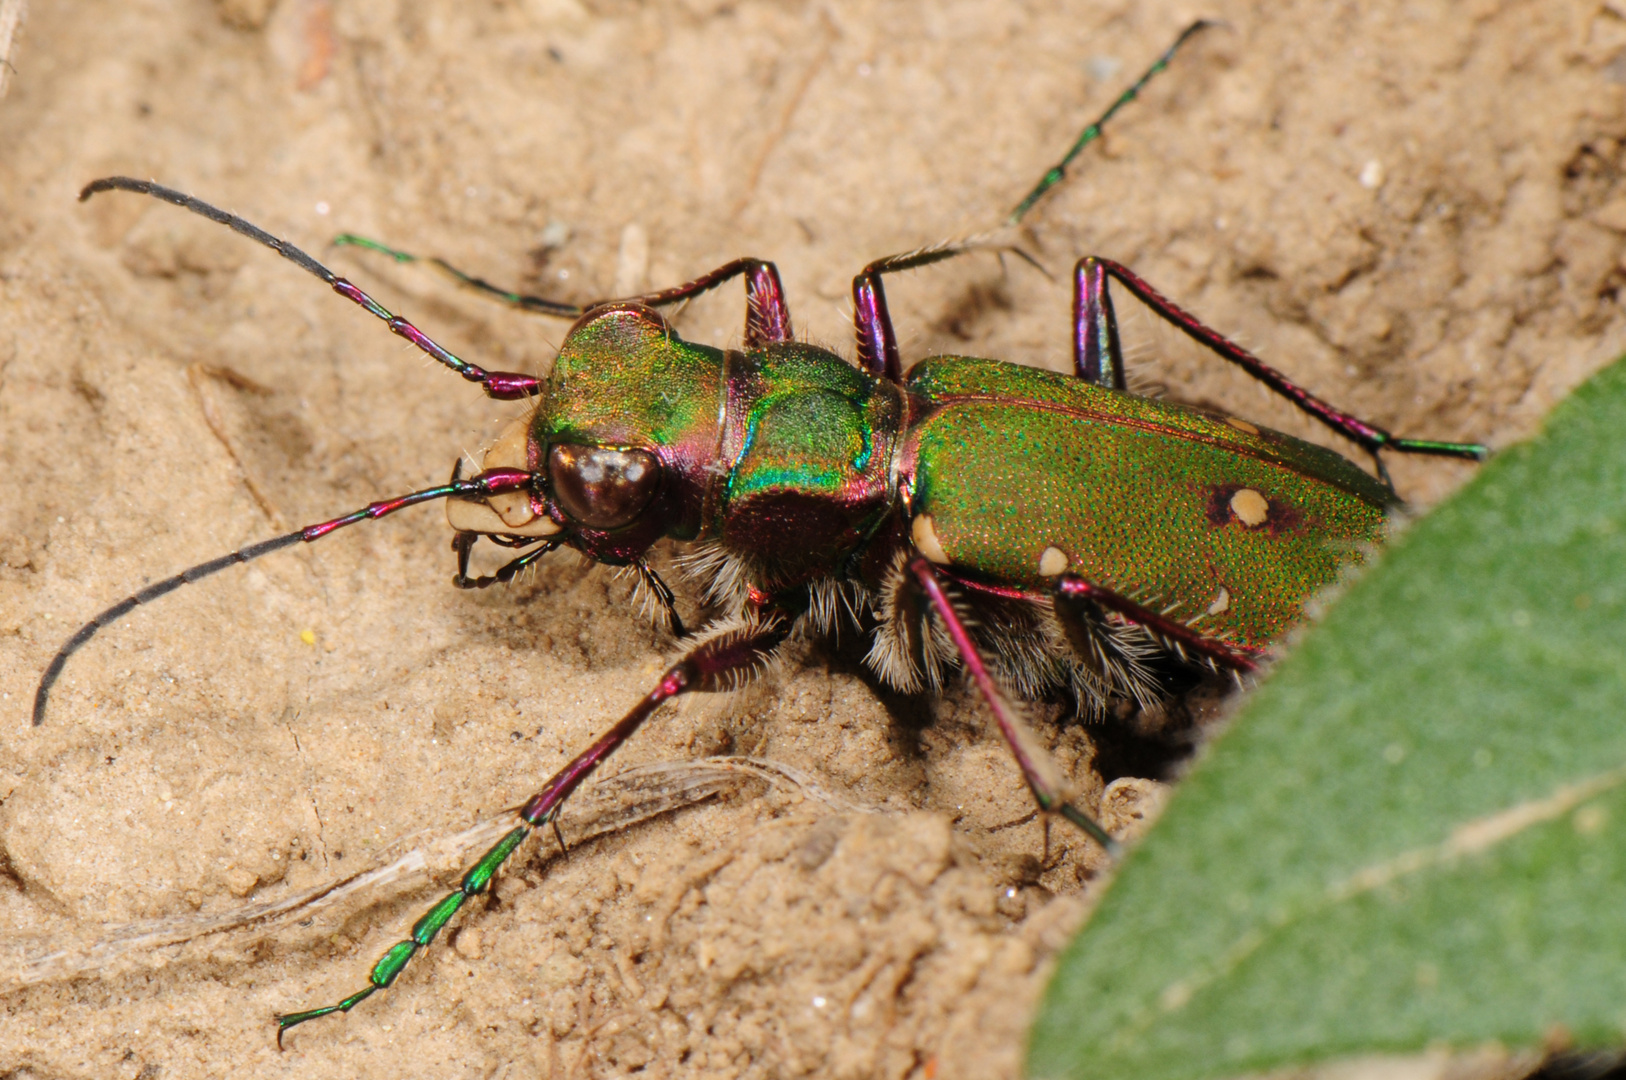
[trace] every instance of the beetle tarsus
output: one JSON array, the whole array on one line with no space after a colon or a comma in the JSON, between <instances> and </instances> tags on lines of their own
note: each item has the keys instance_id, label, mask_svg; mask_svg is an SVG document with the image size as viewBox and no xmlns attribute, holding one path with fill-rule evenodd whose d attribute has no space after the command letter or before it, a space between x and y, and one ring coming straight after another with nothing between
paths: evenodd
<instances>
[{"instance_id":1,"label":"beetle tarsus","mask_svg":"<svg viewBox=\"0 0 1626 1080\"><path fill-rule=\"evenodd\" d=\"M1046 171L1034 188L1022 199L1006 218L1006 224L1013 226L1019 224L1028 211L1053 187L1062 181L1070 164L1087 145L1099 138L1104 127L1121 108L1133 101L1152 78L1165 69L1183 45L1194 35L1207 28L1228 25L1220 21L1200 18L1188 25L1175 40L1132 85L1122 92L1098 118L1082 130L1062 159Z\"/></svg>"},{"instance_id":2,"label":"beetle tarsus","mask_svg":"<svg viewBox=\"0 0 1626 1080\"><path fill-rule=\"evenodd\" d=\"M468 899L485 891L506 861L539 826L553 825L565 801L666 702L687 692L710 692L730 686L760 669L788 636L790 622L771 606L743 625L714 636L695 646L619 721L551 777L519 810L517 824L465 873L458 886L419 918L408 937L385 951L369 974L369 986L334 1005L276 1016L279 1040L290 1027L337 1012L346 1012L375 991L389 987L415 955L430 944Z\"/></svg>"},{"instance_id":3,"label":"beetle tarsus","mask_svg":"<svg viewBox=\"0 0 1626 1080\"><path fill-rule=\"evenodd\" d=\"M1112 853L1117 846L1099 823L1071 803L1064 793L1065 782L1018 712L993 678L972 638L963 618L956 610L932 564L918 554L908 561L907 570L925 595L930 606L945 627L965 667L996 720L999 730L1041 809L1059 813Z\"/></svg>"},{"instance_id":4,"label":"beetle tarsus","mask_svg":"<svg viewBox=\"0 0 1626 1080\"><path fill-rule=\"evenodd\" d=\"M1482 459L1487 452L1481 445L1396 438L1378 427L1330 405L1246 349L1206 325L1119 262L1088 255L1075 264L1075 343L1098 340L1107 332L1098 325L1110 310L1106 278L1117 280L1157 315L1211 352L1232 363L1309 416L1375 455L1382 448L1421 454ZM1097 369L1101 379L1123 364L1119 351L1116 365L1101 364ZM1086 352L1074 352L1080 375L1087 378ZM1381 461L1377 470L1391 488Z\"/></svg>"}]
</instances>

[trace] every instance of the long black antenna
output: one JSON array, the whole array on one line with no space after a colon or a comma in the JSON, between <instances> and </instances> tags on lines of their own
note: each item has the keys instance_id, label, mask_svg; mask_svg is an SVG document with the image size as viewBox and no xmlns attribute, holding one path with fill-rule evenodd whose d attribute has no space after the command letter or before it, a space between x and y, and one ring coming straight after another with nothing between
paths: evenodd
<instances>
[{"instance_id":1,"label":"long black antenna","mask_svg":"<svg viewBox=\"0 0 1626 1080\"><path fill-rule=\"evenodd\" d=\"M310 543L355 522L375 519L412 505L443 498L483 498L493 494L527 489L533 475L522 470L500 469L368 505L347 515L287 533L197 565L151 585L101 612L78 630L56 653L41 679L33 703L32 724L38 727L43 721L50 692L70 656L88 642L100 630L137 608L181 587L238 564L245 563L300 542Z\"/></svg>"},{"instance_id":2,"label":"long black antenna","mask_svg":"<svg viewBox=\"0 0 1626 1080\"><path fill-rule=\"evenodd\" d=\"M184 193L152 182L117 176L94 180L83 188L78 197L82 203L98 193L117 190L146 195L162 200L223 225L273 250L327 284L336 292L384 322L390 330L469 381L481 384L488 396L500 400L516 400L535 396L539 391L539 381L533 377L506 372L489 372L452 354L402 316L390 312L359 287L334 273L320 262L296 246L269 233L244 219Z\"/></svg>"}]
</instances>

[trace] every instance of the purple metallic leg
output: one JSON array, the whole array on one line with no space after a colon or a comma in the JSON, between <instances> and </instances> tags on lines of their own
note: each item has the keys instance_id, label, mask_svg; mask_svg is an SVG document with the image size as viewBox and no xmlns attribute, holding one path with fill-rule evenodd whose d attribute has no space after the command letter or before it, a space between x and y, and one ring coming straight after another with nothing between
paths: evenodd
<instances>
[{"instance_id":1,"label":"purple metallic leg","mask_svg":"<svg viewBox=\"0 0 1626 1080\"><path fill-rule=\"evenodd\" d=\"M1041 811L1059 813L1115 855L1119 846L1095 820L1069 802L1064 794L1066 785L1058 770L1022 720L988 670L965 625L944 591L936 571L924 557L916 556L909 561L908 568L947 630L964 664L992 713Z\"/></svg>"},{"instance_id":2,"label":"purple metallic leg","mask_svg":"<svg viewBox=\"0 0 1626 1080\"><path fill-rule=\"evenodd\" d=\"M793 341L794 334L780 278L775 265L770 262L746 257L734 260L696 279L671 288L626 299L656 308L693 298L741 275L745 276L747 311L743 346L748 350L759 349L768 344Z\"/></svg>"},{"instance_id":3,"label":"purple metallic leg","mask_svg":"<svg viewBox=\"0 0 1626 1080\"><path fill-rule=\"evenodd\" d=\"M1108 279L1098 259L1086 256L1075 267L1074 313L1074 356L1075 372L1080 379L1103 388L1127 391L1125 369L1115 313L1107 285Z\"/></svg>"},{"instance_id":4,"label":"purple metallic leg","mask_svg":"<svg viewBox=\"0 0 1626 1080\"><path fill-rule=\"evenodd\" d=\"M1476 444L1400 438L1324 402L1245 349L1200 322L1123 265L1107 259L1088 257L1078 260L1075 271L1075 356L1080 376L1088 379L1089 338L1097 339L1113 329L1110 302L1089 311L1093 297L1106 298L1108 277L1118 281L1162 318L1206 348L1243 369L1248 374L1330 429L1362 446L1376 458L1379 449L1481 460L1487 455L1486 447ZM1091 315L1104 329L1086 321Z\"/></svg>"},{"instance_id":5,"label":"purple metallic leg","mask_svg":"<svg viewBox=\"0 0 1626 1080\"><path fill-rule=\"evenodd\" d=\"M1052 591L1056 613L1069 637L1089 633L1083 607L1090 604L1109 609L1143 628L1184 655L1196 657L1240 673L1252 673L1259 667L1246 649L1201 634L1186 625L1145 607L1074 574L1064 574L1057 579Z\"/></svg>"},{"instance_id":6,"label":"purple metallic leg","mask_svg":"<svg viewBox=\"0 0 1626 1080\"><path fill-rule=\"evenodd\" d=\"M759 623L725 633L701 643L664 674L654 688L620 720L560 770L520 808L519 817L533 827L552 820L564 802L596 768L635 733L663 702L682 694L730 689L763 667L788 634L789 624L781 615L769 614Z\"/></svg>"},{"instance_id":7,"label":"purple metallic leg","mask_svg":"<svg viewBox=\"0 0 1626 1080\"><path fill-rule=\"evenodd\" d=\"M788 634L789 622L781 614L769 610L755 623L722 634L699 645L673 666L631 711L559 771L519 810L517 825L479 859L452 892L433 906L414 924L410 936L389 948L372 969L367 986L333 1005L277 1016L279 1046L287 1029L320 1017L348 1011L377 991L388 988L417 953L428 946L468 900L488 889L497 872L535 828L554 823L565 800L666 701L688 692L728 689L763 666Z\"/></svg>"},{"instance_id":8,"label":"purple metallic leg","mask_svg":"<svg viewBox=\"0 0 1626 1080\"><path fill-rule=\"evenodd\" d=\"M950 242L876 260L865 267L853 280L854 324L860 365L872 374L901 385L903 374L896 335L891 320L882 283L883 274L911 269L952 258L972 249L972 245L961 242Z\"/></svg>"}]
</instances>

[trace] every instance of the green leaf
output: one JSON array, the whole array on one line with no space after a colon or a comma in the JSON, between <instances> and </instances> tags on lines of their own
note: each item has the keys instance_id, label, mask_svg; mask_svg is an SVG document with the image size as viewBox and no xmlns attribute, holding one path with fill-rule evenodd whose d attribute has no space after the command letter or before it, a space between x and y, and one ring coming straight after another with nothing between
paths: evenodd
<instances>
[{"instance_id":1,"label":"green leaf","mask_svg":"<svg viewBox=\"0 0 1626 1080\"><path fill-rule=\"evenodd\" d=\"M1595 377L1553 413L1542 436L1498 455L1471 484L1405 533L1284 660L1182 785L1157 828L1131 856L1085 931L1066 950L1033 1033L1029 1067L1034 1078L1115 1077L1149 1080L1225 1076L1345 1056L1487 1043L1535 1047L1560 1024L1580 1046L1620 1045L1626 1032L1626 359Z\"/></svg>"}]
</instances>

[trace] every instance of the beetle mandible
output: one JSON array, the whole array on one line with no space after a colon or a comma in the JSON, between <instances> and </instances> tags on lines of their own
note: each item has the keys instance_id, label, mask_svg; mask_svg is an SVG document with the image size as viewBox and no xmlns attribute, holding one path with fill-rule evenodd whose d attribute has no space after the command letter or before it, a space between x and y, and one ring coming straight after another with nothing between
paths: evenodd
<instances>
[{"instance_id":1,"label":"beetle mandible","mask_svg":"<svg viewBox=\"0 0 1626 1080\"><path fill-rule=\"evenodd\" d=\"M546 378L486 370L456 356L304 252L234 215L155 183L113 176L87 184L79 198L117 189L150 195L207 217L279 252L496 400L532 400L535 408L488 448L479 473L372 505L217 558L147 587L96 616L64 644L42 677L33 708L37 725L66 660L101 628L142 604L222 569L418 503L445 499L462 589L506 582L540 558L567 545L600 563L634 569L676 635L686 636L669 589L645 560L661 538L688 544L687 567L703 580L706 602L722 612L645 696L523 804L514 827L374 965L365 988L333 1005L277 1016L278 1031L352 1007L392 981L537 828L554 822L568 797L666 701L684 694L732 688L758 673L793 634L829 632L840 618L857 617L872 638L867 662L884 682L905 693L940 687L955 664L964 667L993 715L1040 810L1060 814L1110 848L1112 839L1076 804L1001 687L1027 697L1061 687L1092 712L1118 696L1151 703L1163 693L1159 670L1180 663L1247 673L1357 551L1381 540L1387 511L1398 502L1377 453L1385 451L1482 458L1480 445L1399 438L1326 403L1168 300L1122 264L1087 256L1074 265L1072 376L974 357L932 356L904 371L883 288L884 276L948 259L983 245L949 241L871 262L852 281L857 363L796 339L776 267L742 257L675 288L583 307L509 293L453 269L463 282L532 310L575 319ZM1378 479L1333 452L1242 420L1129 393L1110 290L1113 281L1194 340L1374 455ZM737 278L744 278L747 312L741 350L685 342L659 311ZM1013 225L1059 180L1076 155L1205 22L1194 23L1074 144L1008 217ZM519 553L492 575L470 576L470 552L481 537ZM340 238L404 259L412 257L355 237Z\"/></svg>"}]
</instances>

